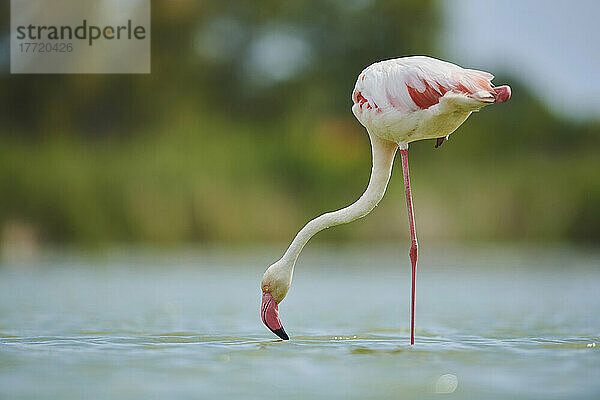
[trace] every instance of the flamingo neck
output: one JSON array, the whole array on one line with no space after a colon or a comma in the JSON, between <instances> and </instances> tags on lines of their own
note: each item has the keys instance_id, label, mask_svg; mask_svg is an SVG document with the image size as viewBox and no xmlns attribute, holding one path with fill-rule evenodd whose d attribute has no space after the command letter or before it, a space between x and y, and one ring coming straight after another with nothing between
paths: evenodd
<instances>
[{"instance_id":1,"label":"flamingo neck","mask_svg":"<svg viewBox=\"0 0 600 400\"><path fill-rule=\"evenodd\" d=\"M369 133L372 150L372 169L370 179L366 190L356 202L342 209L323 214L307 223L297 234L280 261L287 267L290 278L296 261L303 248L310 239L321 230L334 226L351 222L368 214L374 209L384 196L390 177L394 158L399 145L395 143L381 138Z\"/></svg>"}]
</instances>

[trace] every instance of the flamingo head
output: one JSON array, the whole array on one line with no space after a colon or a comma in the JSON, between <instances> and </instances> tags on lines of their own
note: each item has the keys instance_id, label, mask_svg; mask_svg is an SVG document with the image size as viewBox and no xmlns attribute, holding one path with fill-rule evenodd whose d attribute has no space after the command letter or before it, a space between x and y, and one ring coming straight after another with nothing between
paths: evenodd
<instances>
[{"instance_id":1,"label":"flamingo head","mask_svg":"<svg viewBox=\"0 0 600 400\"><path fill-rule=\"evenodd\" d=\"M261 319L264 324L275 334L283 340L289 340L289 337L285 331L279 317L278 305L285 297L291 285L291 273L289 273L280 265L276 263L267 269L263 277L261 284L262 292Z\"/></svg>"}]
</instances>

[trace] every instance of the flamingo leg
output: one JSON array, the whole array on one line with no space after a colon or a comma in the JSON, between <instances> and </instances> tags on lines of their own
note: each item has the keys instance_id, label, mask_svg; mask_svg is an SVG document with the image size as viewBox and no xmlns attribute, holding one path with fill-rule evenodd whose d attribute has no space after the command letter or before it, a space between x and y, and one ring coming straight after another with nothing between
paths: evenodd
<instances>
[{"instance_id":1,"label":"flamingo leg","mask_svg":"<svg viewBox=\"0 0 600 400\"><path fill-rule=\"evenodd\" d=\"M412 266L412 276L411 299L411 345L414 345L414 328L415 306L415 294L416 272L418 253L418 246L414 218L413 205L410 184L407 149L401 149L400 152L401 156L406 198L411 237L411 247L409 251L409 254Z\"/></svg>"}]
</instances>

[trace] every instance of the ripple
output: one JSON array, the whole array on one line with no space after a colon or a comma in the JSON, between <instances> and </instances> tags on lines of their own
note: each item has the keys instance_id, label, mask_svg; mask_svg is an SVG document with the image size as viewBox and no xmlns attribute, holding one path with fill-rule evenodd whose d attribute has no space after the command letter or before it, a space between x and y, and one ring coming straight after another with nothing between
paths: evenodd
<instances>
[{"instance_id":1,"label":"ripple","mask_svg":"<svg viewBox=\"0 0 600 400\"><path fill-rule=\"evenodd\" d=\"M416 346L410 346L408 335L396 336L367 333L328 335L298 335L288 341L260 336L238 336L204 335L193 332L163 332L159 334L134 334L122 332L106 333L90 331L86 334L67 336L38 336L22 337L0 333L0 343L5 346L40 348L39 347L72 349L91 348L117 349L132 348L142 348L152 350L196 346L205 347L232 348L253 346L263 348L278 346L285 349L294 348L304 349L317 348L344 348L349 350L351 354L401 353L407 351L443 352L507 351L523 352L547 350L576 350L599 351L600 347L594 344L600 342L600 338L588 336L553 337L490 337L467 335L441 336L430 333L416 336Z\"/></svg>"}]
</instances>

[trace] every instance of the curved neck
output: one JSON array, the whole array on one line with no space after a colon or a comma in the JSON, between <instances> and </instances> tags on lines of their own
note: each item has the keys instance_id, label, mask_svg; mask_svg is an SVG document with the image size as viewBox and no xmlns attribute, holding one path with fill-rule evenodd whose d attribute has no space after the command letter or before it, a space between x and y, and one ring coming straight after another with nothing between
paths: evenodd
<instances>
[{"instance_id":1,"label":"curved neck","mask_svg":"<svg viewBox=\"0 0 600 400\"><path fill-rule=\"evenodd\" d=\"M326 213L310 221L300 230L283 256L280 261L284 262L292 271L295 263L301 251L310 238L323 229L342 224L348 223L365 216L370 213L383 197L387 187L391 173L393 162L398 146L396 143L382 139L374 135L369 134L372 150L372 159L373 165L370 180L366 190L356 202L342 209L332 212Z\"/></svg>"}]
</instances>

